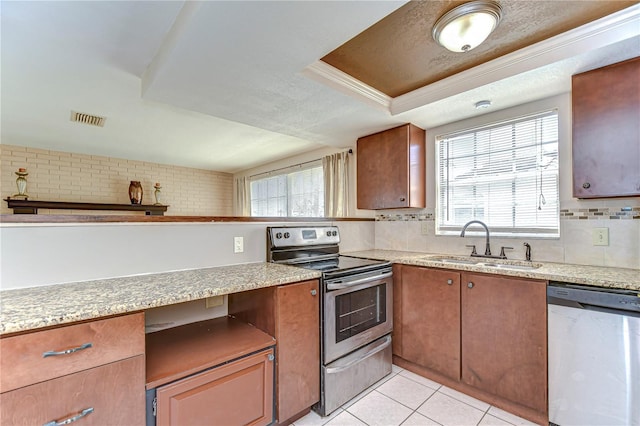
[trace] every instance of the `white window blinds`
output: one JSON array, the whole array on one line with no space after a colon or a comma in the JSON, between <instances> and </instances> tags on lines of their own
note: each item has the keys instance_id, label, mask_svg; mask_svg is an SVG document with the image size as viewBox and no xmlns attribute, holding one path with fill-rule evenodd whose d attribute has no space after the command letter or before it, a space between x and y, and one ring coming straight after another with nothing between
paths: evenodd
<instances>
[{"instance_id":1,"label":"white window blinds","mask_svg":"<svg viewBox=\"0 0 640 426\"><path fill-rule=\"evenodd\" d=\"M437 185L436 233L442 235L459 233L463 225L473 219L481 220L489 226L493 235L559 237L558 168L558 111L549 111L544 113L446 135L436 138L438 180Z\"/></svg>"},{"instance_id":2,"label":"white window blinds","mask_svg":"<svg viewBox=\"0 0 640 426\"><path fill-rule=\"evenodd\" d=\"M251 216L257 216L324 217L324 192L323 169L320 164L314 167L286 172L274 176L253 180L251 184Z\"/></svg>"}]
</instances>

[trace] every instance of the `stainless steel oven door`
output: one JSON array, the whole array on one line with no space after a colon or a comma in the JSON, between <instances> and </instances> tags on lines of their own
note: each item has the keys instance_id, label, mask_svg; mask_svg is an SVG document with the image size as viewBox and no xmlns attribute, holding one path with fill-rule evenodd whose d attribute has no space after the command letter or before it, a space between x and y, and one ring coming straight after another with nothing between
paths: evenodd
<instances>
[{"instance_id":1,"label":"stainless steel oven door","mask_svg":"<svg viewBox=\"0 0 640 426\"><path fill-rule=\"evenodd\" d=\"M392 322L393 314L393 294L392 275L390 267L388 271L358 274L333 280L325 280L324 311L324 361L325 365L391 332L393 326Z\"/></svg>"}]
</instances>

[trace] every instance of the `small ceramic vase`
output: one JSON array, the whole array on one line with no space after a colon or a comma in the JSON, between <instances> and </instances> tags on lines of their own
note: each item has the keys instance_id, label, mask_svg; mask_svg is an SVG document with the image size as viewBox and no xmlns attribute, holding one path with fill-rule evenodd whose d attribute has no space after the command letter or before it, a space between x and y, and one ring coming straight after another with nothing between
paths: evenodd
<instances>
[{"instance_id":1,"label":"small ceramic vase","mask_svg":"<svg viewBox=\"0 0 640 426\"><path fill-rule=\"evenodd\" d=\"M141 185L140 181L130 181L129 190L129 198L132 204L142 204L143 193L143 189Z\"/></svg>"}]
</instances>

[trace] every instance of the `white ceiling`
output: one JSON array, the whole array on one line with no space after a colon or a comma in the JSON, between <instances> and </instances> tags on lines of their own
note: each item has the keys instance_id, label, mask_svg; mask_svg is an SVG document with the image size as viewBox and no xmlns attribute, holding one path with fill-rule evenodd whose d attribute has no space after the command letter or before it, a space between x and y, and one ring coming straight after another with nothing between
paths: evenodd
<instances>
[{"instance_id":1,"label":"white ceiling","mask_svg":"<svg viewBox=\"0 0 640 426\"><path fill-rule=\"evenodd\" d=\"M195 2L145 1L56 2L2 1L1 8L1 129L2 143L187 166L233 173L269 162L327 146L352 147L357 137L410 121L426 129L481 113L472 108L476 100L491 99L495 110L569 91L571 74L640 55L640 20L637 6L621 20L590 32L587 43L579 42L584 33L576 34L564 48L552 47L503 60L493 68L488 64L380 105L362 97L361 93L309 72L309 68L323 56L402 5L404 1L223 1ZM108 117L104 128L86 126L68 121L71 110Z\"/></svg>"}]
</instances>

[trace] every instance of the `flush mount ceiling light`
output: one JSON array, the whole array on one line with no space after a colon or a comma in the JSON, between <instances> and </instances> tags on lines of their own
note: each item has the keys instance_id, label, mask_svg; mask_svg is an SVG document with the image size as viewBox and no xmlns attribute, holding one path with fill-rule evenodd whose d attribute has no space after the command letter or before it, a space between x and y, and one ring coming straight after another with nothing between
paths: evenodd
<instances>
[{"instance_id":1,"label":"flush mount ceiling light","mask_svg":"<svg viewBox=\"0 0 640 426\"><path fill-rule=\"evenodd\" d=\"M433 38L441 45L452 52L467 52L476 47L484 41L498 25L501 19L502 11L498 3L490 1L482 1L478 0L465 3L449 11L439 18L435 24L432 31Z\"/></svg>"},{"instance_id":2,"label":"flush mount ceiling light","mask_svg":"<svg viewBox=\"0 0 640 426\"><path fill-rule=\"evenodd\" d=\"M487 100L483 100L475 103L475 108L478 109L485 109L491 106L491 101Z\"/></svg>"}]
</instances>

